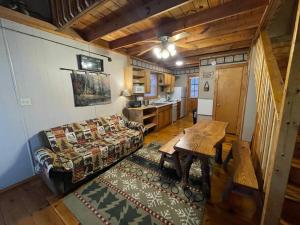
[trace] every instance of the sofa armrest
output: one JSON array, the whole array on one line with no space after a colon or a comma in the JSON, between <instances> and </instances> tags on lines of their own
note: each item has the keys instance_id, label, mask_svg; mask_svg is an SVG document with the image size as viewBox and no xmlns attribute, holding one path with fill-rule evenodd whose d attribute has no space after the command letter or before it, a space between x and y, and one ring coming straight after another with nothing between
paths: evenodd
<instances>
[{"instance_id":1,"label":"sofa armrest","mask_svg":"<svg viewBox=\"0 0 300 225\"><path fill-rule=\"evenodd\" d=\"M44 147L39 149L34 152L34 158L36 166L36 172L46 171L49 175L50 171L53 171L64 172L68 172L72 171L73 165L72 161L69 159L65 158L62 154L56 153L49 149Z\"/></svg>"},{"instance_id":2,"label":"sofa armrest","mask_svg":"<svg viewBox=\"0 0 300 225\"><path fill-rule=\"evenodd\" d=\"M145 128L143 124L139 122L132 121L128 121L127 119L126 124L126 126L131 129L137 130L141 132L142 133L146 132L145 131Z\"/></svg>"}]
</instances>

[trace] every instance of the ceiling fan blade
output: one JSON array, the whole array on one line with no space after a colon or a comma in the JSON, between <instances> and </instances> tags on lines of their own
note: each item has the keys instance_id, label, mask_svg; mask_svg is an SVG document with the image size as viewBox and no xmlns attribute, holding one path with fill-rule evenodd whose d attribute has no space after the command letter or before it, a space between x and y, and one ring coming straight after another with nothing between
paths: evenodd
<instances>
[{"instance_id":1,"label":"ceiling fan blade","mask_svg":"<svg viewBox=\"0 0 300 225\"><path fill-rule=\"evenodd\" d=\"M146 43L158 43L158 44L162 42L159 40L145 40L141 42Z\"/></svg>"},{"instance_id":2,"label":"ceiling fan blade","mask_svg":"<svg viewBox=\"0 0 300 225\"><path fill-rule=\"evenodd\" d=\"M144 50L137 54L137 56L141 56L152 50L155 46L152 46Z\"/></svg>"},{"instance_id":3,"label":"ceiling fan blade","mask_svg":"<svg viewBox=\"0 0 300 225\"><path fill-rule=\"evenodd\" d=\"M180 43L177 42L176 45L178 47L186 49L191 50L195 49L196 47L190 44Z\"/></svg>"},{"instance_id":4,"label":"ceiling fan blade","mask_svg":"<svg viewBox=\"0 0 300 225\"><path fill-rule=\"evenodd\" d=\"M175 35L174 35L168 39L172 42L175 42L180 40L190 35L190 34L186 32L183 32L179 33Z\"/></svg>"}]
</instances>

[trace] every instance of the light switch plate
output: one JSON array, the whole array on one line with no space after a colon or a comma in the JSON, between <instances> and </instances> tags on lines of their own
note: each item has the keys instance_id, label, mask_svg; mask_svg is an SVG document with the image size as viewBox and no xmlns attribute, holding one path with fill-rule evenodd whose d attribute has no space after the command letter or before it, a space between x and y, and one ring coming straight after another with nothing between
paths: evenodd
<instances>
[{"instance_id":1,"label":"light switch plate","mask_svg":"<svg viewBox=\"0 0 300 225\"><path fill-rule=\"evenodd\" d=\"M20 98L20 105L23 106L31 106L32 104L31 98Z\"/></svg>"}]
</instances>

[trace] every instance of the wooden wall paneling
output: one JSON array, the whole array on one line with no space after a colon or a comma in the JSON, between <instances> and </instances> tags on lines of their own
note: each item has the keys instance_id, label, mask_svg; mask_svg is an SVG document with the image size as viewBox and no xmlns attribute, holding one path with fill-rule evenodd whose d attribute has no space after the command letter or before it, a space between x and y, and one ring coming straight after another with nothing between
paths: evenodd
<instances>
[{"instance_id":1,"label":"wooden wall paneling","mask_svg":"<svg viewBox=\"0 0 300 225\"><path fill-rule=\"evenodd\" d=\"M239 136L243 135L242 134L242 130L244 117L245 106L247 93L248 87L248 67L246 63L243 68L242 80L240 94L239 105L237 123L237 130L236 134Z\"/></svg>"},{"instance_id":2,"label":"wooden wall paneling","mask_svg":"<svg viewBox=\"0 0 300 225\"><path fill-rule=\"evenodd\" d=\"M261 35L253 47L253 51L250 58L254 61L251 68L254 72L256 88L256 101L257 105L256 110L256 122L252 145L252 154L254 154L254 163L261 176L264 183L262 185L264 190L268 179L268 171L272 154L272 142L274 138L274 132L278 129L276 121L278 114L273 91L279 87L276 77L278 77L278 66L273 64L277 62L267 59L271 57L269 54L273 54L265 45L271 44L266 41L269 37L265 34L264 41ZM268 68L272 66L274 67L272 69ZM275 79L275 85L273 84Z\"/></svg>"},{"instance_id":3,"label":"wooden wall paneling","mask_svg":"<svg viewBox=\"0 0 300 225\"><path fill-rule=\"evenodd\" d=\"M280 109L280 104L282 100L282 96L283 94L282 90L283 86L283 82L279 68L275 57L273 53L272 52L272 47L270 39L267 34L266 32L262 32L260 40L261 40L263 48L264 53L265 57L266 63L271 84L272 91L272 95L276 104L276 108L278 113Z\"/></svg>"},{"instance_id":4,"label":"wooden wall paneling","mask_svg":"<svg viewBox=\"0 0 300 225\"><path fill-rule=\"evenodd\" d=\"M260 71L258 69L257 74L256 80L257 92L257 110L256 123L255 136L254 147L257 158L255 159L259 160L258 164L259 163L260 165L260 150L259 152L260 147L261 133L261 117L262 115L260 113L262 105L262 95L261 95L263 88L263 81L262 77L264 73L263 72L263 64L264 66L263 62L261 66L262 67Z\"/></svg>"},{"instance_id":5,"label":"wooden wall paneling","mask_svg":"<svg viewBox=\"0 0 300 225\"><path fill-rule=\"evenodd\" d=\"M284 199L290 169L300 122L300 102L299 93L300 81L299 77L300 66L299 62L300 56L300 29L299 25L300 13L300 2L298 2L297 12L289 60L286 79L283 92L281 106L279 115L278 126L281 129L277 129L274 140L274 158L271 162L270 169L268 176L270 176L270 180L266 187L266 191L263 211L262 213L261 224L268 225L278 224L280 220L282 207Z\"/></svg>"},{"instance_id":6,"label":"wooden wall paneling","mask_svg":"<svg viewBox=\"0 0 300 225\"><path fill-rule=\"evenodd\" d=\"M265 139L265 135L266 123L267 109L268 89L268 85L269 87L267 76L264 75L262 78L263 83L262 84L262 90L261 112L261 118L260 116L261 122L260 120L261 128L261 140L259 148L260 156L260 163L262 164L264 152L263 153L263 148ZM264 70L265 72L267 71L265 70Z\"/></svg>"},{"instance_id":7,"label":"wooden wall paneling","mask_svg":"<svg viewBox=\"0 0 300 225\"><path fill-rule=\"evenodd\" d=\"M262 147L262 164L261 169L262 167L262 171L263 177L265 174L266 162L268 158L269 152L269 146L270 134L271 136L270 130L272 129L273 117L273 113L271 99L271 94L269 90L268 91L267 96L266 109L266 113L265 111L266 116L265 121L265 126L263 142Z\"/></svg>"},{"instance_id":8,"label":"wooden wall paneling","mask_svg":"<svg viewBox=\"0 0 300 225\"><path fill-rule=\"evenodd\" d=\"M266 184L268 183L269 179L268 174L271 158L272 150L273 148L272 143L274 143L275 132L277 128L277 116L275 112L275 107L276 106L272 105L272 121L270 133L270 137L268 142L266 142L268 146L268 154L266 160L265 167L264 171L265 171L263 180L264 179L263 189L265 192L266 188Z\"/></svg>"},{"instance_id":9,"label":"wooden wall paneling","mask_svg":"<svg viewBox=\"0 0 300 225\"><path fill-rule=\"evenodd\" d=\"M258 47L256 43L253 48L254 50L252 56L253 61L254 61L252 70L254 71L255 82L256 94L256 110L255 127L252 142L252 154L255 156L257 156L258 155L256 145L257 147L258 123L258 116L257 109L258 107L259 91L258 74L262 72L257 68L261 67L259 64L258 51ZM253 159L255 167L257 167L256 165L258 164L257 159L257 158L258 157L253 157Z\"/></svg>"}]
</instances>

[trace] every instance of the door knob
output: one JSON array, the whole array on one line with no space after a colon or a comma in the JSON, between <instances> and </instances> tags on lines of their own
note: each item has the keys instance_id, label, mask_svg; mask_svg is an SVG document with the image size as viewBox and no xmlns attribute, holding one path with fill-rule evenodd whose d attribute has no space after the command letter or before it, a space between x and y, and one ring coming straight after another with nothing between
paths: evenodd
<instances>
[{"instance_id":1,"label":"door knob","mask_svg":"<svg viewBox=\"0 0 300 225\"><path fill-rule=\"evenodd\" d=\"M220 107L220 104L217 104L217 107Z\"/></svg>"}]
</instances>

